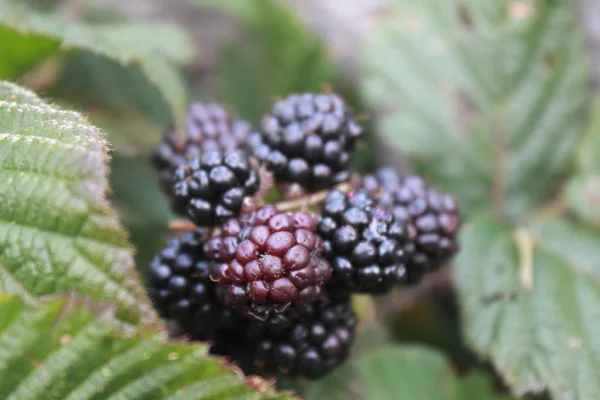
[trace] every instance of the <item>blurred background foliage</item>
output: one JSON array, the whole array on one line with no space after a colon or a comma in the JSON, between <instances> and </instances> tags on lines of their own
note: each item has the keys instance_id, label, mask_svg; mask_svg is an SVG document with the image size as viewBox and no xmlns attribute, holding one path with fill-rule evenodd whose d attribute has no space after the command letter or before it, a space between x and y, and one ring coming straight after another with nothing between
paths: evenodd
<instances>
[{"instance_id":1,"label":"blurred background foliage","mask_svg":"<svg viewBox=\"0 0 600 400\"><path fill-rule=\"evenodd\" d=\"M361 172L390 160L405 173L413 168L460 199L467 220L466 249L455 263L456 274L446 267L417 287L374 300L356 299L362 331L354 356L344 367L317 383L279 381L282 387L295 388L308 399L332 398L483 399L509 398L510 394L540 398L593 398L600 375L600 354L584 355L600 346L599 339L585 336L600 329L598 324L587 326L578 315L581 308L600 306L600 251L584 240L571 243L574 248L560 248L556 243L578 235L590 241L600 235L600 102L592 107L591 74L574 2L564 0L470 0L462 1L408 0L376 1L365 26L356 26L357 44L342 56L306 22L306 13L298 13L298 3L273 0L189 0L176 6L185 17L169 16L164 22L139 14L134 22L114 2L97 0L0 0L0 39L15 46L3 49L5 62L0 61L0 79L14 79L53 100L84 112L105 131L114 150L111 163L111 196L137 250L136 264L141 271L164 241L172 214L147 158L167 127L181 123L186 104L193 100L220 102L255 125L274 99L297 92L330 88L341 93L364 122L369 136L357 155L356 167ZM517 280L526 268L545 268L555 262L557 273L533 284ZM551 356L554 348L570 338L581 339L580 352ZM522 238L546 241L532 267L525 261L535 253ZM577 289L588 276L595 279L585 298L579 297ZM576 288L553 301L561 280ZM558 313L558 317L531 321L530 314ZM578 382L575 373L580 362L586 379ZM550 220L550 236L536 233ZM30 53L17 52L18 47L34 43ZM205 41L203 35L211 27L218 27ZM330 30L336 30L336 21L324 22ZM194 29L196 24L208 23L205 31ZM488 335L506 335L505 339L487 339ZM583 251L572 258L570 251Z\"/></svg>"}]
</instances>

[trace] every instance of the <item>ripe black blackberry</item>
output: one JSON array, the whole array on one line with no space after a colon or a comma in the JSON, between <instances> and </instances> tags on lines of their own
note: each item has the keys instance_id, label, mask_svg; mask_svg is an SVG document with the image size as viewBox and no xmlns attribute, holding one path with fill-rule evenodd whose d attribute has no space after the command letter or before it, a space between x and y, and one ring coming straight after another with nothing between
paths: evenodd
<instances>
[{"instance_id":1,"label":"ripe black blackberry","mask_svg":"<svg viewBox=\"0 0 600 400\"><path fill-rule=\"evenodd\" d=\"M410 264L425 270L435 269L447 261L458 251L459 247L457 236L461 223L457 201L451 195L439 192L428 185L421 177L415 176L400 177L392 168L383 168L376 171L373 175L365 176L361 185L376 197L378 205L392 209L396 218L407 223L416 248Z\"/></svg>"},{"instance_id":2,"label":"ripe black blackberry","mask_svg":"<svg viewBox=\"0 0 600 400\"><path fill-rule=\"evenodd\" d=\"M268 325L257 323L251 324L247 330L247 339L253 351L250 356L254 366L262 369L267 372L278 372L292 376L301 376L311 378L319 378L330 372L347 358L353 340L357 320L348 300L331 302L321 298L318 302L303 308L301 313L287 324L283 325Z\"/></svg>"},{"instance_id":3,"label":"ripe black blackberry","mask_svg":"<svg viewBox=\"0 0 600 400\"><path fill-rule=\"evenodd\" d=\"M188 163L176 169L173 179L173 191L172 195L173 207L177 212L184 214L193 222L199 226L211 226L238 215L241 210L245 197L254 195L260 187L260 180L258 171L252 167L249 159L244 150L236 150L226 154L219 150L205 152Z\"/></svg>"},{"instance_id":4,"label":"ripe black blackberry","mask_svg":"<svg viewBox=\"0 0 600 400\"><path fill-rule=\"evenodd\" d=\"M252 134L248 144L255 156L266 164L279 181L298 183L310 189L324 188L348 180L350 176L349 166L356 141L363 136L363 130L349 114L345 103L339 95L326 93L305 93L301 95L293 95L276 102L272 107L270 113L263 118L260 133Z\"/></svg>"},{"instance_id":5,"label":"ripe black blackberry","mask_svg":"<svg viewBox=\"0 0 600 400\"><path fill-rule=\"evenodd\" d=\"M273 205L267 205L258 210L227 221L223 226L219 235L208 241L205 246L205 253L216 262L212 277L220 286L218 292L224 304L241 310L243 314L263 321L273 314L285 313L295 304L305 304L315 302L321 294L321 286L331 276L331 268L327 261L321 258L322 241L316 234L316 216L305 212L281 212Z\"/></svg>"},{"instance_id":6,"label":"ripe black blackberry","mask_svg":"<svg viewBox=\"0 0 600 400\"><path fill-rule=\"evenodd\" d=\"M228 151L245 148L252 129L250 123L232 117L221 105L212 103L193 103L188 107L186 131L179 138L175 129L168 130L163 139L155 149L152 160L154 165L158 170L161 183L168 193L171 189L174 170L204 152L213 150Z\"/></svg>"},{"instance_id":7,"label":"ripe black blackberry","mask_svg":"<svg viewBox=\"0 0 600 400\"><path fill-rule=\"evenodd\" d=\"M189 232L170 240L165 247L151 260L147 273L149 295L162 318L174 320L186 332L201 340L214 340L222 330L236 328L242 319L238 313L231 309L224 306L218 301L215 290L216 284L210 280L210 270L209 263L204 254L201 239L204 233L201 229L195 232Z\"/></svg>"},{"instance_id":8,"label":"ripe black blackberry","mask_svg":"<svg viewBox=\"0 0 600 400\"><path fill-rule=\"evenodd\" d=\"M381 207L376 207L375 200L366 190L358 190L347 194L337 190L332 190L328 194L322 207L322 216L317 229L324 240L325 254L333 269L332 281L336 290L369 293L385 293L397 284L408 283L421 273L418 269L407 269L407 261L412 257L413 245L405 222L395 219L390 211Z\"/></svg>"}]
</instances>

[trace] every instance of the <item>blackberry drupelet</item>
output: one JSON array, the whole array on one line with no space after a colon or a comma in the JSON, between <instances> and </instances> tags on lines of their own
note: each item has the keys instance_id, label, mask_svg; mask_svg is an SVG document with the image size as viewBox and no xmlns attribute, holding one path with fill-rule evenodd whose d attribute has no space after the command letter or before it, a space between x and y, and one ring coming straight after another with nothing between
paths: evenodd
<instances>
[{"instance_id":1,"label":"blackberry drupelet","mask_svg":"<svg viewBox=\"0 0 600 400\"><path fill-rule=\"evenodd\" d=\"M195 158L187 164L176 169L174 174L172 200L175 211L185 215L198 226L211 226L238 215L241 210L244 199L255 194L261 185L258 171L253 168L247 154L242 150L236 150L226 154L220 151L208 151Z\"/></svg>"},{"instance_id":2,"label":"blackberry drupelet","mask_svg":"<svg viewBox=\"0 0 600 400\"><path fill-rule=\"evenodd\" d=\"M411 258L413 247L406 224L396 219L389 210L376 206L374 198L365 190L358 190L347 194L337 190L332 190L328 194L322 207L322 217L318 226L318 232L324 240L325 254L333 269L332 282L335 290L378 294L388 292L394 285L406 283L420 271L407 268L407 261Z\"/></svg>"},{"instance_id":3,"label":"blackberry drupelet","mask_svg":"<svg viewBox=\"0 0 600 400\"><path fill-rule=\"evenodd\" d=\"M284 326L277 326L253 323L248 328L247 337L253 351L251 357L254 366L262 369L267 372L278 372L292 376L301 376L311 378L319 378L330 372L347 358L354 336L356 324L356 317L348 300L330 303L322 298L318 302L303 308L301 314Z\"/></svg>"},{"instance_id":4,"label":"blackberry drupelet","mask_svg":"<svg viewBox=\"0 0 600 400\"><path fill-rule=\"evenodd\" d=\"M208 241L205 246L205 252L215 263L212 277L220 286L218 292L224 304L241 310L243 314L261 320L265 320L274 314L285 313L298 304L312 303L318 299L322 290L321 285L330 278L331 268L328 262L320 256L323 244L321 239L316 235L316 216L305 212L281 212L273 205L267 205L258 210L227 221L223 226L219 235Z\"/></svg>"},{"instance_id":5,"label":"blackberry drupelet","mask_svg":"<svg viewBox=\"0 0 600 400\"><path fill-rule=\"evenodd\" d=\"M154 165L158 170L161 183L167 192L171 192L173 172L176 168L186 163L191 159L199 156L203 152L215 150L228 151L245 148L252 129L249 123L232 117L221 105L212 103L193 103L188 107L186 131L178 138L177 132L173 129L168 130L163 139L155 149L152 160Z\"/></svg>"},{"instance_id":6,"label":"blackberry drupelet","mask_svg":"<svg viewBox=\"0 0 600 400\"><path fill-rule=\"evenodd\" d=\"M223 329L236 329L242 319L237 312L222 305L217 298L215 290L216 284L211 281L209 262L204 255L202 239L203 231L199 230L195 232L189 232L170 240L165 247L152 259L147 272L147 276L149 287L149 294L157 310L163 318L174 320L186 332L200 340L211 340L216 338Z\"/></svg>"},{"instance_id":7,"label":"blackberry drupelet","mask_svg":"<svg viewBox=\"0 0 600 400\"><path fill-rule=\"evenodd\" d=\"M310 189L324 188L348 180L350 176L349 168L352 154L356 143L363 135L363 130L349 114L345 103L339 95L324 93L305 93L301 95L293 95L277 102L273 105L269 114L263 118L260 133L254 133L249 140L249 148L258 159L264 162L278 180L287 182L298 183Z\"/></svg>"},{"instance_id":8,"label":"blackberry drupelet","mask_svg":"<svg viewBox=\"0 0 600 400\"><path fill-rule=\"evenodd\" d=\"M457 201L449 194L441 193L429 186L421 177L415 176L400 177L392 168L383 168L376 171L373 175L365 176L361 185L376 197L378 205L392 209L396 218L407 223L416 247L415 252L409 263L415 267L427 270L435 269L447 261L458 251L459 247L457 236L461 223Z\"/></svg>"}]
</instances>

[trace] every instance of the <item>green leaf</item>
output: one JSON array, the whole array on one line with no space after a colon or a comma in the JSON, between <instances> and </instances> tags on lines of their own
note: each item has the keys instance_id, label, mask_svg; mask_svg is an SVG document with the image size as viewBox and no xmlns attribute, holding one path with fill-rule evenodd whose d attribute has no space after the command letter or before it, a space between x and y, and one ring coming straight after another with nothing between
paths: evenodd
<instances>
[{"instance_id":1,"label":"green leaf","mask_svg":"<svg viewBox=\"0 0 600 400\"><path fill-rule=\"evenodd\" d=\"M366 37L362 57L366 78L363 83L364 96L381 116L379 130L389 145L407 152L421 172L431 176L436 184L459 196L466 214L474 215L493 206L497 213L517 217L544 201L555 191L572 158L572 150L581 132L590 85L584 48L572 2L532 0L511 2L492 0L445 1L429 0L395 0L381 15L375 27Z\"/></svg>"},{"instance_id":2,"label":"green leaf","mask_svg":"<svg viewBox=\"0 0 600 400\"><path fill-rule=\"evenodd\" d=\"M549 390L554 399L585 399L598 398L600 391L600 351L598 311L600 307L600 233L560 220L552 220L539 223L528 229L520 228L513 231L493 221L482 218L472 222L462 234L463 249L455 262L456 278L467 340L479 354L491 360L516 394Z\"/></svg>"},{"instance_id":3,"label":"green leaf","mask_svg":"<svg viewBox=\"0 0 600 400\"><path fill-rule=\"evenodd\" d=\"M230 15L248 24L256 24L260 23L259 7L255 4L266 0L187 0L191 3L199 4L204 7L211 8Z\"/></svg>"},{"instance_id":4,"label":"green leaf","mask_svg":"<svg viewBox=\"0 0 600 400\"><path fill-rule=\"evenodd\" d=\"M168 223L176 218L172 213L168 199L160 188L156 170L146 160L127 158L115 154L111 162L111 171L110 186L112 190L111 200L121 216L122 221L130 235L130 239L136 250L136 264L140 272L145 272L152 257L164 247Z\"/></svg>"},{"instance_id":5,"label":"green leaf","mask_svg":"<svg viewBox=\"0 0 600 400\"><path fill-rule=\"evenodd\" d=\"M79 51L89 52L116 62L125 67L138 67L143 73L148 82L156 88L169 106L174 119L181 120L185 111L186 99L185 85L175 65L189 63L194 55L194 45L179 29L166 25L142 23L93 23L65 22L52 15L36 13L23 7L18 7L6 0L0 0L0 7L4 7L0 19L0 43L6 43L7 49L0 61L0 79L17 77L52 54Z\"/></svg>"},{"instance_id":6,"label":"green leaf","mask_svg":"<svg viewBox=\"0 0 600 400\"><path fill-rule=\"evenodd\" d=\"M568 180L566 187L566 198L570 208L582 221L598 228L600 227L600 97L595 102L586 132L579 146L576 156L577 173Z\"/></svg>"},{"instance_id":7,"label":"green leaf","mask_svg":"<svg viewBox=\"0 0 600 400\"><path fill-rule=\"evenodd\" d=\"M367 356L360 360L360 368L365 385L368 400L386 400L390 399L449 400L475 399L479 400L508 399L492 392L490 378L480 373L475 373L462 380L458 380L453 373L446 359L439 353L424 347L402 346L390 346Z\"/></svg>"},{"instance_id":8,"label":"green leaf","mask_svg":"<svg viewBox=\"0 0 600 400\"><path fill-rule=\"evenodd\" d=\"M120 311L126 319L153 322L156 317L134 270L133 253L118 219L106 198L108 169L106 144L99 131L78 113L60 110L43 102L31 92L6 82L0 82L0 170L1 177L0 200L0 287L18 287L32 296L74 291L118 304Z\"/></svg>"},{"instance_id":9,"label":"green leaf","mask_svg":"<svg viewBox=\"0 0 600 400\"><path fill-rule=\"evenodd\" d=\"M571 209L582 221L600 229L600 170L599 173L591 175L579 174L571 177L567 183L566 190L567 200Z\"/></svg>"},{"instance_id":10,"label":"green leaf","mask_svg":"<svg viewBox=\"0 0 600 400\"><path fill-rule=\"evenodd\" d=\"M363 383L358 370L361 358L386 345L390 342L387 331L380 326L372 326L360 329L358 333L349 358L346 362L336 369L330 374L320 380L313 382L304 390L299 390L304 400L319 400L323 399L334 400L359 399L367 398Z\"/></svg>"},{"instance_id":11,"label":"green leaf","mask_svg":"<svg viewBox=\"0 0 600 400\"><path fill-rule=\"evenodd\" d=\"M144 332L116 320L108 309L74 300L67 301L63 299L50 301L38 307L28 306L16 297L0 296L0 375L0 398L7 399L83 400L88 399L231 399L235 398L260 399L292 399L287 395L278 395L269 388L261 393L256 391L240 378L239 372L232 370L221 360L208 356L206 345L180 342L166 343L160 335Z\"/></svg>"},{"instance_id":12,"label":"green leaf","mask_svg":"<svg viewBox=\"0 0 600 400\"><path fill-rule=\"evenodd\" d=\"M274 0L252 1L251 6L255 15L247 25L243 39L226 45L220 55L217 78L220 100L229 105L243 118L256 122L270 106L275 96L286 96L295 92L320 90L323 84L331 83L336 77L335 71L330 61L326 56L322 44L298 19L289 7ZM247 1L244 7L251 7Z\"/></svg>"}]
</instances>

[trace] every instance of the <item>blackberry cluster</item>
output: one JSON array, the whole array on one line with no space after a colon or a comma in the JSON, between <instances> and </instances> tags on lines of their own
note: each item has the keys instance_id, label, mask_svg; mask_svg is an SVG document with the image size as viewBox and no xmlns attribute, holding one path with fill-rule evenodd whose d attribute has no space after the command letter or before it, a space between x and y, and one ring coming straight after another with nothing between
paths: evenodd
<instances>
[{"instance_id":1,"label":"blackberry cluster","mask_svg":"<svg viewBox=\"0 0 600 400\"><path fill-rule=\"evenodd\" d=\"M378 170L372 175L365 176L362 181L362 186L376 197L378 206L392 210L397 220L404 221L407 225L415 246L415 251L410 260L410 265L415 269L429 270L437 268L451 258L458 250L457 234L461 224L457 201L451 195L442 193L428 186L422 178L417 176L400 177L392 168L383 168Z\"/></svg>"},{"instance_id":2,"label":"blackberry cluster","mask_svg":"<svg viewBox=\"0 0 600 400\"><path fill-rule=\"evenodd\" d=\"M216 150L225 151L245 148L252 129L250 123L232 117L223 106L212 103L205 104L201 103L194 103L188 106L186 131L182 132L180 138L176 129L168 129L162 141L155 149L152 160L159 173L159 178L163 187L167 192L171 192L173 174L175 169L192 159L200 156L203 152Z\"/></svg>"},{"instance_id":3,"label":"blackberry cluster","mask_svg":"<svg viewBox=\"0 0 600 400\"><path fill-rule=\"evenodd\" d=\"M322 217L317 229L325 242L325 254L333 269L333 281L337 287L349 291L371 293L385 293L395 285L409 282L419 276L421 271L408 269L408 262L413 255L414 247L405 223L396 219L390 211L376 205L375 200L368 191L360 189L347 194L337 190L329 192L321 209Z\"/></svg>"},{"instance_id":4,"label":"blackberry cluster","mask_svg":"<svg viewBox=\"0 0 600 400\"><path fill-rule=\"evenodd\" d=\"M280 212L274 205L267 205L254 212L243 214L239 219L230 219L223 225L220 235L211 239L206 243L204 251L210 258L216 262L213 277L220 287L218 292L224 304L238 309L246 315L263 320L274 314L284 313L294 304L305 304L315 302L321 294L322 284L329 279L332 272L328 262L319 256L323 245L321 240L316 234L316 217L306 212Z\"/></svg>"},{"instance_id":5,"label":"blackberry cluster","mask_svg":"<svg viewBox=\"0 0 600 400\"><path fill-rule=\"evenodd\" d=\"M276 102L272 107L269 114L263 118L260 133L253 134L248 143L254 155L263 162L279 181L298 183L310 189L324 188L348 180L350 176L349 168L352 154L356 141L362 137L363 131L350 115L342 98L335 94L321 93L317 94L307 93L300 95L293 95Z\"/></svg>"},{"instance_id":6,"label":"blackberry cluster","mask_svg":"<svg viewBox=\"0 0 600 400\"><path fill-rule=\"evenodd\" d=\"M207 226L222 222L239 214L245 197L254 195L260 187L260 181L258 171L252 168L250 160L244 151L238 150L226 154L217 150L205 152L188 163L176 169L173 180L173 199L174 209L178 212L184 214L193 222L199 226Z\"/></svg>"},{"instance_id":7,"label":"blackberry cluster","mask_svg":"<svg viewBox=\"0 0 600 400\"><path fill-rule=\"evenodd\" d=\"M149 286L149 294L156 308L162 317L176 321L180 326L200 340L211 340L216 338L221 331L237 327L241 318L237 312L221 304L217 299L215 283L210 280L210 268L208 259L204 256L201 239L204 234L202 230L189 232L170 240L167 244L151 261L147 274Z\"/></svg>"},{"instance_id":8,"label":"blackberry cluster","mask_svg":"<svg viewBox=\"0 0 600 400\"><path fill-rule=\"evenodd\" d=\"M187 131L179 143L174 131L169 132L154 154L154 163L176 211L186 216L195 230L172 239L152 260L147 272L150 297L163 318L174 320L188 337L212 342L211 353L225 356L239 363L246 372L262 374L281 373L318 379L346 360L353 342L357 320L351 306L351 294L358 293L384 294L394 287L417 283L423 275L449 259L459 249L456 238L460 223L457 203L451 196L432 189L419 176L400 177L388 167L366 176L347 192L332 188L339 182L351 182L349 166L353 150L363 132L350 115L343 100L337 94L305 93L277 101L263 120L260 132L252 133L249 124L235 119L219 105L195 103L189 107ZM270 170L278 184L272 189L292 193L290 183L300 184L305 191L328 190L278 205L255 206L263 201L258 194L268 190L270 174L262 172L262 186L257 168L260 162ZM306 211L290 211L301 207L320 210L320 216Z\"/></svg>"}]
</instances>

